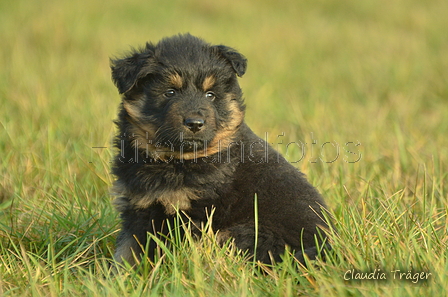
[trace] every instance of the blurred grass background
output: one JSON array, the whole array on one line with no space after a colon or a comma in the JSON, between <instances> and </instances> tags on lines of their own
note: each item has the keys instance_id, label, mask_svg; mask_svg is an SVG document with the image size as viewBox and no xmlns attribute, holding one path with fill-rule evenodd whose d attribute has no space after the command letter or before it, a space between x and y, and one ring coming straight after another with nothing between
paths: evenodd
<instances>
[{"instance_id":1,"label":"blurred grass background","mask_svg":"<svg viewBox=\"0 0 448 297\"><path fill-rule=\"evenodd\" d=\"M272 0L170 1L62 1L0 0L0 275L0 296L150 295L189 295L206 296L218 292L221 296L274 295L376 296L385 294L398 296L445 295L448 271L447 250L448 73L447 1L433 0L359 1L355 0L305 1ZM120 99L110 79L109 57L122 54L130 48L171 35L186 32L202 37L213 44L224 44L236 48L248 58L248 71L240 81L248 107L246 120L258 135L264 136L302 170L324 195L338 231L333 240L337 257L308 270L280 269L258 277L241 261L211 258L198 266L180 254L180 260L191 264L191 270L178 270L168 264L161 264L146 274L131 273L122 279L100 277L114 244L118 220L107 192L113 178L109 175L110 141L114 131L113 122ZM379 267L386 272L394 269L431 271L432 281L416 286L408 282L345 282L342 275L349 269L369 271ZM202 242L205 255L213 248ZM145 282L148 273L152 282Z\"/></svg>"}]
</instances>

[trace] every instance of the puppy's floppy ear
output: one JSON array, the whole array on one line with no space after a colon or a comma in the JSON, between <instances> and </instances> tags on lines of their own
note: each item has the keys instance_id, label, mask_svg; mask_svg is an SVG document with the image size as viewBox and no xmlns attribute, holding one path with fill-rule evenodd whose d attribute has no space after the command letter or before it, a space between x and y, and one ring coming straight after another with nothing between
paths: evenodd
<instances>
[{"instance_id":1,"label":"puppy's floppy ear","mask_svg":"<svg viewBox=\"0 0 448 297\"><path fill-rule=\"evenodd\" d=\"M218 51L223 57L229 61L237 75L240 77L242 77L246 71L247 67L247 60L242 54L238 53L235 49L222 45L217 45L219 46L215 46L218 50Z\"/></svg>"},{"instance_id":2,"label":"puppy's floppy ear","mask_svg":"<svg viewBox=\"0 0 448 297\"><path fill-rule=\"evenodd\" d=\"M110 65L112 73L112 78L115 84L118 89L120 94L126 93L132 89L137 83L140 79L146 76L151 73L154 67L154 46L148 42L145 49L138 51L134 51L130 56L120 59L110 59Z\"/></svg>"}]
</instances>

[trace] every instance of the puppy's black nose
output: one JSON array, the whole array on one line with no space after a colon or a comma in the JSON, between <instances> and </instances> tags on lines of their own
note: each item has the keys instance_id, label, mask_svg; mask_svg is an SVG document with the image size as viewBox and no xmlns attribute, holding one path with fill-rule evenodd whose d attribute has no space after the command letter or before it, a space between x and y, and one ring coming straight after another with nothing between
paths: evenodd
<instances>
[{"instance_id":1,"label":"puppy's black nose","mask_svg":"<svg viewBox=\"0 0 448 297\"><path fill-rule=\"evenodd\" d=\"M184 125L188 127L193 133L195 133L199 131L203 128L204 124L204 120L199 118L189 118L184 121Z\"/></svg>"}]
</instances>

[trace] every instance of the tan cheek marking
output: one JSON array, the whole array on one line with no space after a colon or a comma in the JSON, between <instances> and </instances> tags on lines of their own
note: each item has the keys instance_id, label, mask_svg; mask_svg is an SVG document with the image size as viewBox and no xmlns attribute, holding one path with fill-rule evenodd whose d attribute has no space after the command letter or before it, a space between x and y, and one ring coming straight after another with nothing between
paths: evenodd
<instances>
[{"instance_id":1,"label":"tan cheek marking","mask_svg":"<svg viewBox=\"0 0 448 297\"><path fill-rule=\"evenodd\" d=\"M212 74L211 76L207 76L204 80L202 85L203 89L203 91L207 91L211 89L215 83L216 81L215 77Z\"/></svg>"},{"instance_id":2,"label":"tan cheek marking","mask_svg":"<svg viewBox=\"0 0 448 297\"><path fill-rule=\"evenodd\" d=\"M125 101L123 103L123 107L127 112L129 116L128 120L130 121L132 125L128 131L133 135L133 140L132 144L134 147L137 146L141 149L145 150L146 148L150 151L156 151L154 145L149 144L149 140L155 139L157 127L149 123L142 123L140 119L142 118L141 111L143 108L144 101L141 99L137 99L131 102Z\"/></svg>"},{"instance_id":3,"label":"tan cheek marking","mask_svg":"<svg viewBox=\"0 0 448 297\"><path fill-rule=\"evenodd\" d=\"M143 107L143 103L144 103L143 99L137 99L134 101L132 101L132 103L128 101L124 101L123 103L123 107L131 117L137 120L141 115L140 111Z\"/></svg>"},{"instance_id":4,"label":"tan cheek marking","mask_svg":"<svg viewBox=\"0 0 448 297\"><path fill-rule=\"evenodd\" d=\"M183 82L182 78L178 73L174 73L174 74L169 75L168 79L169 81L173 86L174 87L178 89L182 88L183 84Z\"/></svg>"},{"instance_id":5,"label":"tan cheek marking","mask_svg":"<svg viewBox=\"0 0 448 297\"><path fill-rule=\"evenodd\" d=\"M228 101L228 108L232 113L230 121L226 125L222 131L218 132L214 139L210 144L210 148L212 148L220 142L224 142L224 143L228 144L232 141L231 137L236 131L239 126L243 121L244 117L244 112L240 110L237 102L231 99L232 95L229 94L225 97Z\"/></svg>"}]
</instances>

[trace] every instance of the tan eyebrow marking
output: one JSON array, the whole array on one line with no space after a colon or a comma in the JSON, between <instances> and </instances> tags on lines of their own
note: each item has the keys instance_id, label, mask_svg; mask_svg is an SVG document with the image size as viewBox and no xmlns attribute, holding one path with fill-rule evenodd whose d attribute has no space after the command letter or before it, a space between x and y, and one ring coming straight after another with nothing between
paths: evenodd
<instances>
[{"instance_id":1,"label":"tan eyebrow marking","mask_svg":"<svg viewBox=\"0 0 448 297\"><path fill-rule=\"evenodd\" d=\"M178 73L174 73L174 74L169 75L168 80L169 78L169 81L174 87L178 89L182 88L183 84L183 82L182 78Z\"/></svg>"},{"instance_id":2,"label":"tan eyebrow marking","mask_svg":"<svg viewBox=\"0 0 448 297\"><path fill-rule=\"evenodd\" d=\"M216 81L215 77L212 75L210 75L205 78L202 85L204 91L210 90L212 88Z\"/></svg>"}]
</instances>

